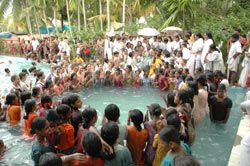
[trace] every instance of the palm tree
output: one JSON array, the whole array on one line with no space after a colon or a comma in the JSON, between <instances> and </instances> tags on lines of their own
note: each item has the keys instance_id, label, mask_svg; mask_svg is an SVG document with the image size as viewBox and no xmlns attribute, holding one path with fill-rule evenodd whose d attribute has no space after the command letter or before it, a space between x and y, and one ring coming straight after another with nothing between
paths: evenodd
<instances>
[{"instance_id":1,"label":"palm tree","mask_svg":"<svg viewBox=\"0 0 250 166\"><path fill-rule=\"evenodd\" d=\"M84 24L85 32L87 30L87 26L86 13L85 6L85 2L86 1L82 0L82 6L83 10L82 8L83 12L83 16Z\"/></svg>"},{"instance_id":2,"label":"palm tree","mask_svg":"<svg viewBox=\"0 0 250 166\"><path fill-rule=\"evenodd\" d=\"M125 7L126 3L126 0L123 0L123 15L122 20L123 26L123 30L124 32L125 22L125 13L126 15L125 10L126 5Z\"/></svg>"},{"instance_id":3,"label":"palm tree","mask_svg":"<svg viewBox=\"0 0 250 166\"><path fill-rule=\"evenodd\" d=\"M110 0L107 0L107 30L110 31Z\"/></svg>"},{"instance_id":4,"label":"palm tree","mask_svg":"<svg viewBox=\"0 0 250 166\"><path fill-rule=\"evenodd\" d=\"M70 19L69 8L69 2L70 1L66 0L66 5L67 15L69 28L70 34L71 39L73 37L72 32Z\"/></svg>"},{"instance_id":5,"label":"palm tree","mask_svg":"<svg viewBox=\"0 0 250 166\"><path fill-rule=\"evenodd\" d=\"M101 31L103 31L103 25L102 12L102 0L99 0L99 5L100 17L100 21Z\"/></svg>"},{"instance_id":6,"label":"palm tree","mask_svg":"<svg viewBox=\"0 0 250 166\"><path fill-rule=\"evenodd\" d=\"M174 23L178 23L178 21L182 21L182 27L183 29L188 28L189 25L192 24L196 17L196 14L197 10L200 10L199 6L202 2L202 0L169 0L163 2L162 5L166 7L171 14L170 16L164 24L163 27Z\"/></svg>"}]
</instances>

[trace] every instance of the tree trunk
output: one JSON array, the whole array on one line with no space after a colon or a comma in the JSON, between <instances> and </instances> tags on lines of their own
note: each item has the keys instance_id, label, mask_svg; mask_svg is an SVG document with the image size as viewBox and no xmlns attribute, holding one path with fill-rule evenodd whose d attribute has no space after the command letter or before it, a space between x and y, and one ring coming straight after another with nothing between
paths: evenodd
<instances>
[{"instance_id":1,"label":"tree trunk","mask_svg":"<svg viewBox=\"0 0 250 166\"><path fill-rule=\"evenodd\" d=\"M80 0L78 0L78 6L77 10L78 22L78 30L79 32L81 28L80 21Z\"/></svg>"},{"instance_id":2,"label":"tree trunk","mask_svg":"<svg viewBox=\"0 0 250 166\"><path fill-rule=\"evenodd\" d=\"M85 1L83 0L82 1L82 7L83 9L82 8L83 12L84 28L86 32L87 29L87 25L86 16L85 4Z\"/></svg>"},{"instance_id":3,"label":"tree trunk","mask_svg":"<svg viewBox=\"0 0 250 166\"><path fill-rule=\"evenodd\" d=\"M69 8L69 4L68 0L66 0L66 4L67 14L68 22L70 34L71 39L73 37L72 32L70 20Z\"/></svg>"},{"instance_id":4,"label":"tree trunk","mask_svg":"<svg viewBox=\"0 0 250 166\"><path fill-rule=\"evenodd\" d=\"M110 0L107 0L107 30L110 31Z\"/></svg>"},{"instance_id":5,"label":"tree trunk","mask_svg":"<svg viewBox=\"0 0 250 166\"><path fill-rule=\"evenodd\" d=\"M53 9L54 14L55 28L56 34L58 37L58 28L57 24L56 11L56 6L54 6Z\"/></svg>"},{"instance_id":6,"label":"tree trunk","mask_svg":"<svg viewBox=\"0 0 250 166\"><path fill-rule=\"evenodd\" d=\"M61 14L61 25L62 33L64 30L64 25L63 14Z\"/></svg>"},{"instance_id":7,"label":"tree trunk","mask_svg":"<svg viewBox=\"0 0 250 166\"><path fill-rule=\"evenodd\" d=\"M100 0L99 1L100 15L100 19L101 31L103 31L103 25L102 12L102 1Z\"/></svg>"},{"instance_id":8,"label":"tree trunk","mask_svg":"<svg viewBox=\"0 0 250 166\"><path fill-rule=\"evenodd\" d=\"M26 21L29 33L30 34L32 35L33 33L32 34L32 29L30 20L30 16L28 11L27 10L25 14L26 18ZM25 2L25 7L27 8L29 5L29 1L27 0Z\"/></svg>"},{"instance_id":9,"label":"tree trunk","mask_svg":"<svg viewBox=\"0 0 250 166\"><path fill-rule=\"evenodd\" d=\"M39 34L40 36L40 31L39 27L38 22L36 11L36 8L34 4L33 5L33 10L36 24L36 27Z\"/></svg>"},{"instance_id":10,"label":"tree trunk","mask_svg":"<svg viewBox=\"0 0 250 166\"><path fill-rule=\"evenodd\" d=\"M43 7L43 16L45 20L45 24L46 28L48 34L50 35L49 29L47 24L47 20L45 12L45 7Z\"/></svg>"},{"instance_id":11,"label":"tree trunk","mask_svg":"<svg viewBox=\"0 0 250 166\"><path fill-rule=\"evenodd\" d=\"M125 24L125 10L126 0L123 0L123 16L122 20L123 26L123 30L124 32Z\"/></svg>"}]
</instances>

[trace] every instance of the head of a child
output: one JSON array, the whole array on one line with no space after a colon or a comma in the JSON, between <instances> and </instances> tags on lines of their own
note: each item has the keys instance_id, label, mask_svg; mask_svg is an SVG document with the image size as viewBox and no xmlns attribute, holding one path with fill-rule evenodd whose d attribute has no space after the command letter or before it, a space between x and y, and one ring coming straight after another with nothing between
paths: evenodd
<instances>
[{"instance_id":1,"label":"head of a child","mask_svg":"<svg viewBox=\"0 0 250 166\"><path fill-rule=\"evenodd\" d=\"M190 100L188 92L185 90L178 90L178 93L177 91L175 97L174 102L178 105L180 105L185 103L189 103Z\"/></svg>"},{"instance_id":2,"label":"head of a child","mask_svg":"<svg viewBox=\"0 0 250 166\"><path fill-rule=\"evenodd\" d=\"M93 158L97 158L101 156L100 155L102 148L102 144L100 139L95 133L89 132L85 134L82 140L82 145L86 153Z\"/></svg>"},{"instance_id":3,"label":"head of a child","mask_svg":"<svg viewBox=\"0 0 250 166\"><path fill-rule=\"evenodd\" d=\"M108 120L109 121L117 122L119 119L120 115L120 111L119 107L115 104L110 104L106 106L105 111L105 116Z\"/></svg>"},{"instance_id":4,"label":"head of a child","mask_svg":"<svg viewBox=\"0 0 250 166\"><path fill-rule=\"evenodd\" d=\"M102 126L101 131L101 135L102 139L106 142L113 148L114 145L117 141L119 134L119 128L117 124L115 122L111 121ZM114 154L108 156L107 159L108 160L113 160L111 159L115 158L115 153L112 153Z\"/></svg>"},{"instance_id":5,"label":"head of a child","mask_svg":"<svg viewBox=\"0 0 250 166\"><path fill-rule=\"evenodd\" d=\"M59 105L56 109L56 111L62 121L68 121L71 117L71 109L68 105L64 104Z\"/></svg>"},{"instance_id":6,"label":"head of a child","mask_svg":"<svg viewBox=\"0 0 250 166\"><path fill-rule=\"evenodd\" d=\"M33 87L32 90L32 97L36 98L40 98L41 94L41 88L39 87Z\"/></svg>"},{"instance_id":7,"label":"head of a child","mask_svg":"<svg viewBox=\"0 0 250 166\"><path fill-rule=\"evenodd\" d=\"M168 126L164 128L159 132L159 136L161 144L166 148L170 148L173 151L180 146L179 132L178 131L174 126L168 125Z\"/></svg>"},{"instance_id":8,"label":"head of a child","mask_svg":"<svg viewBox=\"0 0 250 166\"><path fill-rule=\"evenodd\" d=\"M68 105L73 109L80 109L82 107L82 103L83 103L79 95L75 94L70 94L68 97Z\"/></svg>"},{"instance_id":9,"label":"head of a child","mask_svg":"<svg viewBox=\"0 0 250 166\"><path fill-rule=\"evenodd\" d=\"M82 113L82 120L83 118L82 124L84 129L88 129L89 128L96 123L98 118L96 110L93 108L85 108Z\"/></svg>"},{"instance_id":10,"label":"head of a child","mask_svg":"<svg viewBox=\"0 0 250 166\"><path fill-rule=\"evenodd\" d=\"M223 84L219 84L217 90L217 97L221 99L223 99L225 97L226 91L226 86Z\"/></svg>"},{"instance_id":11,"label":"head of a child","mask_svg":"<svg viewBox=\"0 0 250 166\"><path fill-rule=\"evenodd\" d=\"M32 122L31 124L31 128L30 132L31 134L35 134L40 137L46 137L48 135L49 131L49 123L46 119L42 117L37 117L39 118L35 118Z\"/></svg>"},{"instance_id":12,"label":"head of a child","mask_svg":"<svg viewBox=\"0 0 250 166\"><path fill-rule=\"evenodd\" d=\"M11 82L15 85L19 85L20 84L20 80L18 75L12 75L11 78Z\"/></svg>"},{"instance_id":13,"label":"head of a child","mask_svg":"<svg viewBox=\"0 0 250 166\"><path fill-rule=\"evenodd\" d=\"M28 99L31 99L31 93L26 91L24 92L22 92L21 95L21 105L23 106L25 101Z\"/></svg>"},{"instance_id":14,"label":"head of a child","mask_svg":"<svg viewBox=\"0 0 250 166\"><path fill-rule=\"evenodd\" d=\"M18 105L18 99L15 93L11 93L6 96L5 104L8 105Z\"/></svg>"},{"instance_id":15,"label":"head of a child","mask_svg":"<svg viewBox=\"0 0 250 166\"><path fill-rule=\"evenodd\" d=\"M176 114L172 114L168 116L166 120L167 121L167 125L171 125L174 126L179 132L181 125L181 121L179 117L180 116Z\"/></svg>"},{"instance_id":16,"label":"head of a child","mask_svg":"<svg viewBox=\"0 0 250 166\"><path fill-rule=\"evenodd\" d=\"M140 110L136 109L132 109L134 110L130 110L130 116L131 120L138 131L141 131L142 130L141 125L143 121L143 114Z\"/></svg>"},{"instance_id":17,"label":"head of a child","mask_svg":"<svg viewBox=\"0 0 250 166\"><path fill-rule=\"evenodd\" d=\"M11 74L10 73L10 72L9 68L5 68L4 70L7 75Z\"/></svg>"},{"instance_id":18,"label":"head of a child","mask_svg":"<svg viewBox=\"0 0 250 166\"><path fill-rule=\"evenodd\" d=\"M176 107L176 105L174 101L175 95L176 94L172 91L169 91L167 95L167 103L168 107Z\"/></svg>"},{"instance_id":19,"label":"head of a child","mask_svg":"<svg viewBox=\"0 0 250 166\"><path fill-rule=\"evenodd\" d=\"M52 105L52 99L50 95L44 94L41 96L41 107L45 108L46 109L50 109Z\"/></svg>"},{"instance_id":20,"label":"head of a child","mask_svg":"<svg viewBox=\"0 0 250 166\"><path fill-rule=\"evenodd\" d=\"M161 113L161 106L160 105L156 103L153 103L147 106L150 116L151 119L155 119L156 117L156 119L160 117Z\"/></svg>"},{"instance_id":21,"label":"head of a child","mask_svg":"<svg viewBox=\"0 0 250 166\"><path fill-rule=\"evenodd\" d=\"M56 111L57 110L51 109L49 109L47 114L46 118L48 121L50 125L50 128L53 128L58 126L58 123L60 118Z\"/></svg>"},{"instance_id":22,"label":"head of a child","mask_svg":"<svg viewBox=\"0 0 250 166\"><path fill-rule=\"evenodd\" d=\"M50 166L48 165L53 166L51 165L58 166L63 166L63 163L60 157L54 153L52 152L48 152L43 154L42 154L40 158L39 159L39 166Z\"/></svg>"},{"instance_id":23,"label":"head of a child","mask_svg":"<svg viewBox=\"0 0 250 166\"><path fill-rule=\"evenodd\" d=\"M27 120L30 113L34 112L34 110L35 112L37 107L36 106L36 101L33 99L27 99L24 104L25 113L26 113L24 117L23 118Z\"/></svg>"}]
</instances>

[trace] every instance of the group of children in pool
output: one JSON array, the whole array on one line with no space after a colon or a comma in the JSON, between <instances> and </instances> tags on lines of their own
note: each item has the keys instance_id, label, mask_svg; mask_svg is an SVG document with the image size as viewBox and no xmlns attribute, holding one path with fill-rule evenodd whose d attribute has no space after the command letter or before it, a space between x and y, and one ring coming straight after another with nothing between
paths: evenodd
<instances>
[{"instance_id":1,"label":"group of children in pool","mask_svg":"<svg viewBox=\"0 0 250 166\"><path fill-rule=\"evenodd\" d=\"M232 102L226 95L226 86L219 83L223 82L223 74L219 71L214 74L211 73L198 75L195 80L180 69L176 69L173 73L174 86L171 88L167 84L166 91L168 88L167 98L164 94L162 97L166 103L166 108L154 103L149 105L147 113L144 116L141 110L135 109L129 111L128 120L127 124L121 124L119 120L120 111L116 104L108 104L105 109L101 128L95 128L98 116L96 110L91 107L86 107L81 113L82 102L81 98L75 93L64 96L60 102L53 101L54 96L62 95L66 89L73 92L84 87L99 87L107 84L98 84L93 80L98 80L98 77L89 80L85 80L92 67L97 67L94 65L84 66L77 64L71 64L71 70L66 70L66 62L60 65L51 65L51 71L45 79L45 74L41 71L36 71L35 67L29 68L29 73L36 76L37 79L34 87L25 83L28 71L24 70L18 75L12 75L11 80L13 84L10 88L9 93L6 97L5 104L2 108L2 120L6 117L10 125L14 126L19 124L22 118L24 119L24 134L35 139L32 146L31 156L34 161L35 165L47 165L67 163L71 165L83 166L92 165L100 166L105 165L119 166L138 165L151 165L155 166L182 165L186 163L193 165L200 165L191 155L190 147L194 143L195 137L195 126L206 117L206 107L208 103L210 109L209 113L212 121L226 123L228 119ZM155 85L160 86L159 79L165 80L165 72L169 71L168 65L155 69ZM69 74L64 71L70 71L70 81L66 81ZM124 82L116 84L114 80L114 85L120 87ZM142 85L153 83L143 81ZM157 75L157 71L161 71L159 78ZM164 81L161 90L164 90ZM148 74L144 71L143 75ZM129 125L131 121L133 125ZM116 75L117 69L114 74Z\"/></svg>"}]
</instances>

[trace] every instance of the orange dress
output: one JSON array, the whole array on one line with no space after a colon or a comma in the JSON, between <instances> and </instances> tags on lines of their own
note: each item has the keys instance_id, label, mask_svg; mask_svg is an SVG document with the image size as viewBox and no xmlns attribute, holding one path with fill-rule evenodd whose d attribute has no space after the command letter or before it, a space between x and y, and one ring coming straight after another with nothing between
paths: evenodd
<instances>
[{"instance_id":1,"label":"orange dress","mask_svg":"<svg viewBox=\"0 0 250 166\"><path fill-rule=\"evenodd\" d=\"M62 131L63 129L61 136L60 135L60 140L58 145L58 149L61 150L66 150L70 148L74 147L74 142L75 144L74 137L74 128L71 124L67 123L65 123L61 125L62 127Z\"/></svg>"},{"instance_id":2,"label":"orange dress","mask_svg":"<svg viewBox=\"0 0 250 166\"><path fill-rule=\"evenodd\" d=\"M104 166L104 161L100 158L93 159L89 156L87 154L87 159L89 160L85 163L79 163L78 161L74 160L71 161L71 166Z\"/></svg>"},{"instance_id":3,"label":"orange dress","mask_svg":"<svg viewBox=\"0 0 250 166\"><path fill-rule=\"evenodd\" d=\"M31 124L34 119L38 117L38 115L37 114L33 112L34 113L30 113L28 116L28 120L27 118L24 122L25 127L24 125L24 134L26 134L28 136L32 137L31 133L30 135Z\"/></svg>"},{"instance_id":4,"label":"orange dress","mask_svg":"<svg viewBox=\"0 0 250 166\"><path fill-rule=\"evenodd\" d=\"M127 146L131 153L134 164L139 165L143 165L144 163L144 149L146 145L146 143L149 137L149 134L147 130L145 129L143 129L140 131L137 130L136 127L132 126L127 126L128 132L127 142Z\"/></svg>"},{"instance_id":5,"label":"orange dress","mask_svg":"<svg viewBox=\"0 0 250 166\"><path fill-rule=\"evenodd\" d=\"M8 116L9 122L11 126L18 124L21 119L21 110L20 106L13 105L9 107L8 112Z\"/></svg>"}]
</instances>

